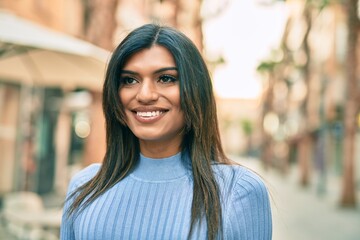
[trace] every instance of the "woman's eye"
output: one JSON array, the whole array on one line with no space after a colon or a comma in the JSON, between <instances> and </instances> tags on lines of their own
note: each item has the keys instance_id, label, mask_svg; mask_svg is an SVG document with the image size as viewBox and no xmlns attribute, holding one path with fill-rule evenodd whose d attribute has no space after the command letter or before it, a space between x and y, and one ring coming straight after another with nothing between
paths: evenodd
<instances>
[{"instance_id":1,"label":"woman's eye","mask_svg":"<svg viewBox=\"0 0 360 240\"><path fill-rule=\"evenodd\" d=\"M159 77L159 82L164 83L169 83L177 81L177 78L173 76L169 75L163 75Z\"/></svg>"},{"instance_id":2,"label":"woman's eye","mask_svg":"<svg viewBox=\"0 0 360 240\"><path fill-rule=\"evenodd\" d=\"M121 83L125 85L131 85L136 83L137 82L136 79L135 79L131 77L122 77L121 79Z\"/></svg>"}]
</instances>

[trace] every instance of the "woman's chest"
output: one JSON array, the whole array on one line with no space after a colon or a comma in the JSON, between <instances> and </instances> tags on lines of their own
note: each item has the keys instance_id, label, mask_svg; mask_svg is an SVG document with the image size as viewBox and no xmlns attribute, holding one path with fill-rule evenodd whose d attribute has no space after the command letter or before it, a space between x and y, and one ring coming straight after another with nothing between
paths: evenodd
<instances>
[{"instance_id":1,"label":"woman's chest","mask_svg":"<svg viewBox=\"0 0 360 240\"><path fill-rule=\"evenodd\" d=\"M168 183L149 183L130 180L122 182L116 185L97 199L79 214L74 223L74 227L76 239L181 239L186 239L190 228L192 196L192 185L188 181Z\"/></svg>"}]
</instances>

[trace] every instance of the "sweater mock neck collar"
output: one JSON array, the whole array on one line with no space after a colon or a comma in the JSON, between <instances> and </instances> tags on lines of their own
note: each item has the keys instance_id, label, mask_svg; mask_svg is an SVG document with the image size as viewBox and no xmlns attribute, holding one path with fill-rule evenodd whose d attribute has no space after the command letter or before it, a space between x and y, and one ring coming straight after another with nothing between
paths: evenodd
<instances>
[{"instance_id":1,"label":"sweater mock neck collar","mask_svg":"<svg viewBox=\"0 0 360 240\"><path fill-rule=\"evenodd\" d=\"M140 153L140 158L138 164L135 168L131 174L134 177L142 180L151 181L164 181L175 180L184 176L191 173L191 163L190 159L187 154L185 156L180 152L175 155L169 157L156 159L152 158L146 157Z\"/></svg>"}]
</instances>

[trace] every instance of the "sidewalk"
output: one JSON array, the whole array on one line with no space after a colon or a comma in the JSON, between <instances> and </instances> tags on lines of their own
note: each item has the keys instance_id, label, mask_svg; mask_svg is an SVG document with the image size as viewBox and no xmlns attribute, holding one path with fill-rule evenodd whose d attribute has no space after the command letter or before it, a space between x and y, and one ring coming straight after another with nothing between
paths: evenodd
<instances>
[{"instance_id":1,"label":"sidewalk","mask_svg":"<svg viewBox=\"0 0 360 240\"><path fill-rule=\"evenodd\" d=\"M338 202L340 194L339 181L331 182L331 186L325 195L321 196L316 194L315 186L310 186L308 189L302 188L297 184L297 179L298 173L296 168L292 168L288 176L283 176L274 170L264 171L259 161L255 159L237 159L241 164L255 170L264 180L269 189L271 197L273 218L273 240L335 240L360 240L360 208L354 209L343 209L339 207Z\"/></svg>"},{"instance_id":2,"label":"sidewalk","mask_svg":"<svg viewBox=\"0 0 360 240\"><path fill-rule=\"evenodd\" d=\"M33 239L42 239L47 240L54 239L58 239L59 234L59 230L61 218L61 211L62 203L65 197L55 194L46 194L48 195L41 196L45 209L41 210L36 207L40 207L35 205L35 208L39 210L34 212L24 211L14 212L14 209L12 209L12 218L17 220L12 222L14 224L16 221L16 231L13 226L13 231L9 231L8 224L1 214L2 209L0 209L0 240L10 240Z\"/></svg>"}]
</instances>

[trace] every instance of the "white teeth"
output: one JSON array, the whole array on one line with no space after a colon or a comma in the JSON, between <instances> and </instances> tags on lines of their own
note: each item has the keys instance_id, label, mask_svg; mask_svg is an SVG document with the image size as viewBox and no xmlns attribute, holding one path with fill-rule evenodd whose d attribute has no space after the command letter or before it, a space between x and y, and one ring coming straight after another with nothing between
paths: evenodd
<instances>
[{"instance_id":1,"label":"white teeth","mask_svg":"<svg viewBox=\"0 0 360 240\"><path fill-rule=\"evenodd\" d=\"M158 116L162 113L159 111L154 111L150 112L137 112L137 115L141 117L153 117Z\"/></svg>"}]
</instances>

